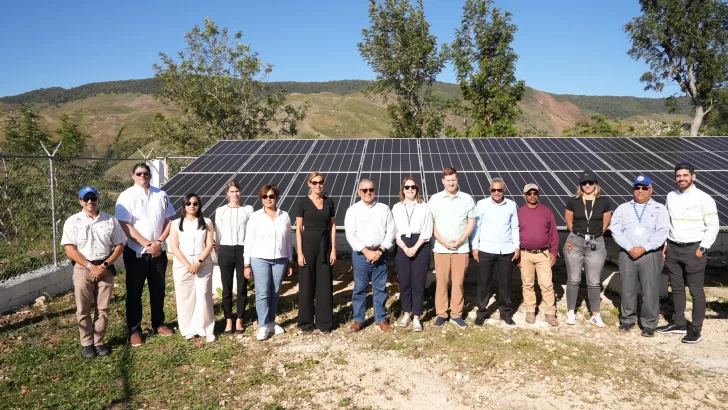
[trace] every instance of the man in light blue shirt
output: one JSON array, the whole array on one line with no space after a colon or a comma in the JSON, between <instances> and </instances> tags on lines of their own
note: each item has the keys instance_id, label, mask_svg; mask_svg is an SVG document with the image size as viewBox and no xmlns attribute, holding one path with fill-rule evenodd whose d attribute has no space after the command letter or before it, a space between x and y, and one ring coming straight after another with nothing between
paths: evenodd
<instances>
[{"instance_id":1,"label":"man in light blue shirt","mask_svg":"<svg viewBox=\"0 0 728 410\"><path fill-rule=\"evenodd\" d=\"M513 201L505 198L506 186L502 178L493 178L490 187L491 196L479 201L476 206L476 225L471 236L473 257L478 264L477 310L476 326L482 326L486 318L486 309L490 296L490 287L494 269L497 265L498 272L500 315L502 320L509 325L516 325L512 318L511 298L512 276L514 263L520 256L520 237L517 205Z\"/></svg>"},{"instance_id":2,"label":"man in light blue shirt","mask_svg":"<svg viewBox=\"0 0 728 410\"><path fill-rule=\"evenodd\" d=\"M619 265L622 289L621 298L620 330L627 333L635 326L636 320L637 292L641 290L643 301L640 317L642 328L642 336L653 337L660 313L659 298L660 275L664 265L662 250L669 233L670 223L669 215L665 206L651 199L652 189L652 182L649 176L639 175L633 180L633 193L634 199L619 206L613 214L610 224L610 230L616 243L620 246Z\"/></svg>"}]
</instances>

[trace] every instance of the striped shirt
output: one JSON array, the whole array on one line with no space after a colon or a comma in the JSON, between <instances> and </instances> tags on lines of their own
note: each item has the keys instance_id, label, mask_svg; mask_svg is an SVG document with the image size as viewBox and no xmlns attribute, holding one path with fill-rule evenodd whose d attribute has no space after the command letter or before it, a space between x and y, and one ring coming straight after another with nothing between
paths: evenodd
<instances>
[{"instance_id":1,"label":"striped shirt","mask_svg":"<svg viewBox=\"0 0 728 410\"><path fill-rule=\"evenodd\" d=\"M687 191L681 192L678 188L667 195L666 205L670 218L670 227L668 239L672 241L685 243L694 242L700 242L700 247L710 248L715 241L719 230L719 222L717 209L715 201L706 193L693 185Z\"/></svg>"}]
</instances>

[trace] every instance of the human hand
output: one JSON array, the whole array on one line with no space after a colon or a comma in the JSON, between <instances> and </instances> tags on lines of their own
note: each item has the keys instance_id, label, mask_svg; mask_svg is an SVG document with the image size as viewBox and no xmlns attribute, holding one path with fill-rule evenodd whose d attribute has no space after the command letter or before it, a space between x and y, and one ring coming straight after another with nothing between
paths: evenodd
<instances>
[{"instance_id":1,"label":"human hand","mask_svg":"<svg viewBox=\"0 0 728 410\"><path fill-rule=\"evenodd\" d=\"M637 259L641 257L647 251L642 247L634 247L628 251L629 255L634 259Z\"/></svg>"},{"instance_id":2,"label":"human hand","mask_svg":"<svg viewBox=\"0 0 728 410\"><path fill-rule=\"evenodd\" d=\"M473 249L472 251L472 255L475 261L478 262L479 262L479 250L477 249Z\"/></svg>"},{"instance_id":3,"label":"human hand","mask_svg":"<svg viewBox=\"0 0 728 410\"><path fill-rule=\"evenodd\" d=\"M161 242L155 241L154 242L150 242L150 243L147 247L147 252L151 254L154 257L160 256L158 255L161 254Z\"/></svg>"},{"instance_id":4,"label":"human hand","mask_svg":"<svg viewBox=\"0 0 728 410\"><path fill-rule=\"evenodd\" d=\"M520 249L516 249L513 256L512 261L515 261L520 259Z\"/></svg>"},{"instance_id":5,"label":"human hand","mask_svg":"<svg viewBox=\"0 0 728 410\"><path fill-rule=\"evenodd\" d=\"M557 261L557 255L552 253L550 253L549 256L551 261L550 266L553 267Z\"/></svg>"},{"instance_id":6,"label":"human hand","mask_svg":"<svg viewBox=\"0 0 728 410\"><path fill-rule=\"evenodd\" d=\"M700 250L701 249L696 249L696 255L700 260L703 256L704 254L705 253Z\"/></svg>"},{"instance_id":7,"label":"human hand","mask_svg":"<svg viewBox=\"0 0 728 410\"><path fill-rule=\"evenodd\" d=\"M252 278L252 269L250 266L246 266L244 269L244 277L249 280L253 279Z\"/></svg>"},{"instance_id":8,"label":"human hand","mask_svg":"<svg viewBox=\"0 0 728 410\"><path fill-rule=\"evenodd\" d=\"M287 270L288 270L287 275L288 276L292 276L293 272L293 266L292 262L289 262Z\"/></svg>"},{"instance_id":9,"label":"human hand","mask_svg":"<svg viewBox=\"0 0 728 410\"><path fill-rule=\"evenodd\" d=\"M306 265L305 257L301 251L299 251L298 254L298 265L302 267Z\"/></svg>"},{"instance_id":10,"label":"human hand","mask_svg":"<svg viewBox=\"0 0 728 410\"><path fill-rule=\"evenodd\" d=\"M665 246L664 245L662 251L663 261L667 260L666 259L666 251L667 247Z\"/></svg>"},{"instance_id":11,"label":"human hand","mask_svg":"<svg viewBox=\"0 0 728 410\"><path fill-rule=\"evenodd\" d=\"M196 262L191 264L188 267L188 272L192 274L197 274L201 265L199 262Z\"/></svg>"},{"instance_id":12,"label":"human hand","mask_svg":"<svg viewBox=\"0 0 728 410\"><path fill-rule=\"evenodd\" d=\"M406 248L405 253L407 256L411 258L415 256L418 250L416 247L411 247L413 248Z\"/></svg>"},{"instance_id":13,"label":"human hand","mask_svg":"<svg viewBox=\"0 0 728 410\"><path fill-rule=\"evenodd\" d=\"M457 250L460 244L458 240L453 239L448 242L446 247L450 250Z\"/></svg>"},{"instance_id":14,"label":"human hand","mask_svg":"<svg viewBox=\"0 0 728 410\"><path fill-rule=\"evenodd\" d=\"M333 265L336 261L336 252L335 248L331 250L330 257L330 265Z\"/></svg>"}]
</instances>

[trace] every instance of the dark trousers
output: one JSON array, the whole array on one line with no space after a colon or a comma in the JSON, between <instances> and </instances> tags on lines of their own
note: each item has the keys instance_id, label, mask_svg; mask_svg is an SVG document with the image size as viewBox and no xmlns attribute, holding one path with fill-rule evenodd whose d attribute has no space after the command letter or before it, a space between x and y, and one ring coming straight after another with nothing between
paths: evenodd
<instances>
[{"instance_id":1,"label":"dark trousers","mask_svg":"<svg viewBox=\"0 0 728 410\"><path fill-rule=\"evenodd\" d=\"M156 329L165 323L164 305L165 291L165 276L168 260L166 252L162 252L160 256L155 258L145 254L138 258L135 251L126 246L123 253L123 257L126 273L126 285L127 289L126 304L127 325L130 334L142 332L141 322L142 318L142 295L145 281L148 281L151 313L151 320L152 328Z\"/></svg>"},{"instance_id":2,"label":"dark trousers","mask_svg":"<svg viewBox=\"0 0 728 410\"><path fill-rule=\"evenodd\" d=\"M236 315L237 319L243 319L247 302L247 287L248 281L244 276L244 247L241 245L232 246L220 245L218 253L218 264L220 269L222 286L222 303L225 319L232 319L232 291L234 275L237 275L237 294Z\"/></svg>"},{"instance_id":3,"label":"dark trousers","mask_svg":"<svg viewBox=\"0 0 728 410\"><path fill-rule=\"evenodd\" d=\"M660 278L664 263L661 250L652 251L643 255L638 260L633 260L625 250L621 250L619 256L619 268L621 280L621 303L620 324L635 325L637 316L637 294L641 291L643 303L639 315L642 328L655 329L659 320L660 307L659 302Z\"/></svg>"},{"instance_id":4,"label":"dark trousers","mask_svg":"<svg viewBox=\"0 0 728 410\"><path fill-rule=\"evenodd\" d=\"M332 271L330 263L330 255L322 249L323 244L319 236L308 237L304 235L301 243L306 265L299 268L299 301L298 326L308 328L315 327L321 331L331 331L333 327L333 284Z\"/></svg>"},{"instance_id":5,"label":"dark trousers","mask_svg":"<svg viewBox=\"0 0 728 410\"><path fill-rule=\"evenodd\" d=\"M424 308L424 292L431 255L430 243L426 242L419 249L413 258L408 257L402 249L397 247L395 257L395 264L397 271L397 276L400 288L400 299L403 312L411 313L415 316L422 316ZM409 238L402 236L401 239L407 247L412 247L419 241L419 234L414 234Z\"/></svg>"},{"instance_id":6,"label":"dark trousers","mask_svg":"<svg viewBox=\"0 0 728 410\"><path fill-rule=\"evenodd\" d=\"M478 270L477 303L478 308L477 315L479 319L485 319L487 305L490 298L490 290L494 268L497 267L498 283L499 283L498 300L501 319L512 317L511 298L512 276L514 263L512 260L514 253L506 254L493 254L480 251L479 254Z\"/></svg>"},{"instance_id":7,"label":"dark trousers","mask_svg":"<svg viewBox=\"0 0 728 410\"><path fill-rule=\"evenodd\" d=\"M689 288L693 303L692 324L697 331L701 332L706 310L706 299L704 291L704 280L707 261L707 254L700 258L695 254L699 244L683 247L678 246L668 242L666 252L665 266L668 270L672 292L674 313L672 317L674 324L681 326L686 325L685 311L686 305L685 284Z\"/></svg>"}]
</instances>

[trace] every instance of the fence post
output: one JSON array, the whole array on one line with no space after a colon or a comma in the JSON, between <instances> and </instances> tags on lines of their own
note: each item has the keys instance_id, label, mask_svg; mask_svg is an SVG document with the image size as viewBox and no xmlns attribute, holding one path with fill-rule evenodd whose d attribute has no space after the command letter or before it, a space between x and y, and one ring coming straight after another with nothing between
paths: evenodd
<instances>
[{"instance_id":1,"label":"fence post","mask_svg":"<svg viewBox=\"0 0 728 410\"><path fill-rule=\"evenodd\" d=\"M54 164L53 160L56 153L60 147L63 141L60 141L51 155L42 142L39 142L49 158L50 166L49 174L50 178L51 204L52 212L52 226L53 248L53 260L54 266L58 266L57 244L56 221L55 197L54 182Z\"/></svg>"}]
</instances>

